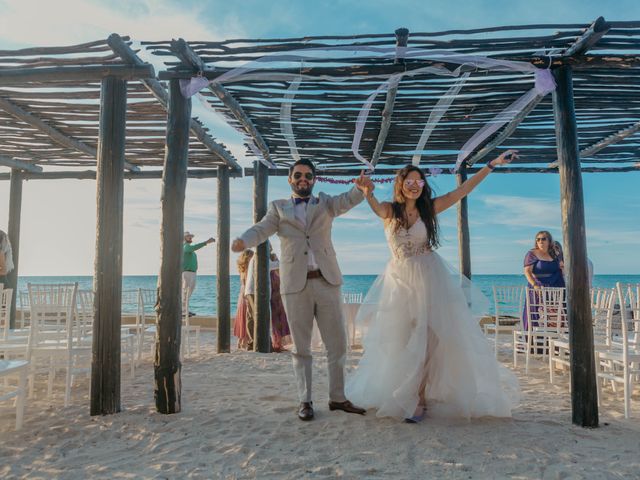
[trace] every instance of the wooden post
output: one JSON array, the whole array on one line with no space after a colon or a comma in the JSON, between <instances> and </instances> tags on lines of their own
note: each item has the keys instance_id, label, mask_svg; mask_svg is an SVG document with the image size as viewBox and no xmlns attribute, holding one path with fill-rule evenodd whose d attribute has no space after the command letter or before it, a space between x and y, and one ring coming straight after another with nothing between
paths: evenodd
<instances>
[{"instance_id":1,"label":"wooden post","mask_svg":"<svg viewBox=\"0 0 640 480\"><path fill-rule=\"evenodd\" d=\"M91 381L90 415L112 414L120 411L121 341L121 299L122 277L123 225L123 182L126 128L127 84L125 80L113 77L102 79L100 113L100 120L97 157L97 216L94 288L95 289Z\"/></svg>"},{"instance_id":2,"label":"wooden post","mask_svg":"<svg viewBox=\"0 0 640 480\"><path fill-rule=\"evenodd\" d=\"M10 308L10 328L15 328L16 302L18 295L18 280L20 229L23 179L23 173L17 169L11 169L10 186L9 210L8 229L7 233L12 247L12 257L14 265L14 269L6 275L6 283L5 288L9 288L13 289L12 301Z\"/></svg>"},{"instance_id":3,"label":"wooden post","mask_svg":"<svg viewBox=\"0 0 640 480\"><path fill-rule=\"evenodd\" d=\"M180 356L182 313L182 271L184 220L184 205L188 162L189 128L191 112L191 100L183 97L180 91L178 80L171 80L169 90L169 103L161 201L162 215L161 238L161 265L158 283L158 298L156 306L158 333L156 343L154 367L155 379L155 401L158 412L168 414L181 412L181 367Z\"/></svg>"},{"instance_id":4,"label":"wooden post","mask_svg":"<svg viewBox=\"0 0 640 480\"><path fill-rule=\"evenodd\" d=\"M563 66L554 71L557 87L553 95L561 194L565 268L567 272L567 303L571 358L571 376L572 420L574 424L586 427L598 427L598 410L589 281L587 258L583 195L577 131L574 104L571 66Z\"/></svg>"},{"instance_id":5,"label":"wooden post","mask_svg":"<svg viewBox=\"0 0 640 480\"><path fill-rule=\"evenodd\" d=\"M470 239L468 219L468 208L467 197L465 197L459 201L457 208L458 241L459 255L459 267L460 273L470 279L471 277ZM456 175L457 185L459 186L467 180L466 168L463 166Z\"/></svg>"},{"instance_id":6,"label":"wooden post","mask_svg":"<svg viewBox=\"0 0 640 480\"><path fill-rule=\"evenodd\" d=\"M271 352L270 325L271 320L270 303L269 255L269 245L267 240L256 248L255 277L256 286L255 293L254 351L266 353ZM267 209L268 183L268 168L260 162L254 162L255 173L254 180L254 222L258 222L266 215Z\"/></svg>"},{"instance_id":7,"label":"wooden post","mask_svg":"<svg viewBox=\"0 0 640 480\"><path fill-rule=\"evenodd\" d=\"M229 169L225 166L218 166L218 220L217 231L218 242L217 259L217 310L218 322L217 349L218 353L226 353L230 352L230 326L231 322L230 299L230 280L229 276L230 246L230 204L229 181Z\"/></svg>"}]
</instances>

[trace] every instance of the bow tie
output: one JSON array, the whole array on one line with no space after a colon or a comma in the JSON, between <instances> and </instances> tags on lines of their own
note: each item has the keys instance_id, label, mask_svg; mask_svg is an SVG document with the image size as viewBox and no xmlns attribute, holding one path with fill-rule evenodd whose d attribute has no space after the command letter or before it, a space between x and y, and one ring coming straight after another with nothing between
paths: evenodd
<instances>
[{"instance_id":1,"label":"bow tie","mask_svg":"<svg viewBox=\"0 0 640 480\"><path fill-rule=\"evenodd\" d=\"M293 197L294 203L296 205L297 205L304 202L308 204L310 200L310 197L303 198L299 197Z\"/></svg>"}]
</instances>

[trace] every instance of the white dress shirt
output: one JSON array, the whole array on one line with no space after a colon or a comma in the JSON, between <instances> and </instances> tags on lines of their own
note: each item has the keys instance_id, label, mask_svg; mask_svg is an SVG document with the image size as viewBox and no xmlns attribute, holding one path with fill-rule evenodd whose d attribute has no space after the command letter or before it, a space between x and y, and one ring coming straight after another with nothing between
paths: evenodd
<instances>
[{"instance_id":1,"label":"white dress shirt","mask_svg":"<svg viewBox=\"0 0 640 480\"><path fill-rule=\"evenodd\" d=\"M302 202L296 204L292 198L291 202L294 202L294 214L296 219L304 226L306 226L306 218L308 202ZM308 249L308 270L318 270L318 266L316 262L314 254L307 239ZM313 202L314 200L312 196L309 201L309 202Z\"/></svg>"}]
</instances>

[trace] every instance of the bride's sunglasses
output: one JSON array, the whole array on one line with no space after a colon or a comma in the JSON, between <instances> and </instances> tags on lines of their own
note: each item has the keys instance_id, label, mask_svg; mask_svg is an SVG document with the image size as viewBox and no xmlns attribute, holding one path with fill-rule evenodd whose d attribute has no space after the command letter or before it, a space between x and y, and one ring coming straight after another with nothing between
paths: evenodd
<instances>
[{"instance_id":1,"label":"bride's sunglasses","mask_svg":"<svg viewBox=\"0 0 640 480\"><path fill-rule=\"evenodd\" d=\"M303 174L304 173L299 172L295 172L293 175L293 177L296 181L297 180L301 179L304 174L305 179L309 181L313 180L314 176L313 173L307 172Z\"/></svg>"},{"instance_id":2,"label":"bride's sunglasses","mask_svg":"<svg viewBox=\"0 0 640 480\"><path fill-rule=\"evenodd\" d=\"M408 188L409 188L415 185L419 187L420 188L424 187L425 183L425 181L420 179L420 180L407 179L405 180L404 181L404 186Z\"/></svg>"}]
</instances>

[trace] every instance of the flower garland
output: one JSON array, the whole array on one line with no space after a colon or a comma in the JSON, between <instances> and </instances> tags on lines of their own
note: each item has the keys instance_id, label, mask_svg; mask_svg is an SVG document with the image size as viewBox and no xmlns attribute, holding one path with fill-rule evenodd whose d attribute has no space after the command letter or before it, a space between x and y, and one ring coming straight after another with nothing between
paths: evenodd
<instances>
[{"instance_id":1,"label":"flower garland","mask_svg":"<svg viewBox=\"0 0 640 480\"><path fill-rule=\"evenodd\" d=\"M350 184L354 182L354 179L339 179L331 177L316 176L316 181L325 183L336 184ZM372 182L377 183L392 183L395 179L395 177L387 177L385 178L371 178Z\"/></svg>"},{"instance_id":2,"label":"flower garland","mask_svg":"<svg viewBox=\"0 0 640 480\"><path fill-rule=\"evenodd\" d=\"M330 177L320 176L316 176L316 181L325 183L336 184L349 184L353 183L354 179L339 179ZM371 178L372 182L381 184L390 183L394 182L395 176L393 177L375 178ZM435 177L443 172L443 169L439 168L429 168L425 173L426 176L431 176ZM452 171L455 169L451 169Z\"/></svg>"}]
</instances>

